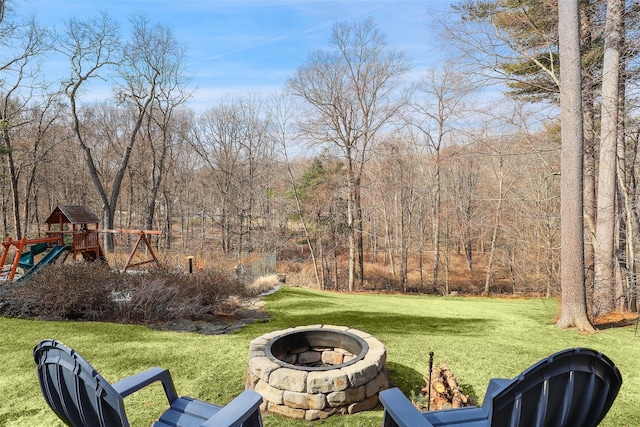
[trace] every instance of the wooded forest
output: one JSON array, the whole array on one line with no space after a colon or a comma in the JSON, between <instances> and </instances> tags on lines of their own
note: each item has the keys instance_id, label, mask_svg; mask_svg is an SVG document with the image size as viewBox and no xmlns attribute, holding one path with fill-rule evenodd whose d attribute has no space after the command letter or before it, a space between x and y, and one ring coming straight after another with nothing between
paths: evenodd
<instances>
[{"instance_id":1,"label":"wooded forest","mask_svg":"<svg viewBox=\"0 0 640 427\"><path fill-rule=\"evenodd\" d=\"M568 291L578 287L578 299L590 319L617 310L637 311L637 245L640 241L638 190L640 127L638 121L638 1L465 0L453 5L438 29L452 56L434 69L414 69L405 54L393 46L370 18L334 24L328 45L311 53L279 91L268 97L235 93L201 111L190 109L189 100L194 91L185 62L185 49L167 23L150 23L145 16L132 16L126 29L105 13L85 22L71 17L62 28L51 30L20 13L20 2L0 1L0 72L1 206L3 235L15 238L40 236L44 220L57 205L87 205L102 217L102 228L162 230L157 245L163 253L207 252L240 258L249 254L275 251L280 258L307 263L319 289L364 290L376 265L390 269L395 291L560 296L570 302ZM67 63L65 79L48 81L47 57L61 54ZM462 289L450 281L452 259L462 259L470 286ZM105 85L110 91L101 102L90 102L82 96L94 84ZM573 246L573 277L561 260ZM572 319L563 324L589 331L590 324ZM563 210L561 195L580 210ZM574 232L565 243L562 227L572 225ZM574 154L574 176L569 172L569 147ZM577 107L567 108L572 93Z\"/></svg>"}]
</instances>

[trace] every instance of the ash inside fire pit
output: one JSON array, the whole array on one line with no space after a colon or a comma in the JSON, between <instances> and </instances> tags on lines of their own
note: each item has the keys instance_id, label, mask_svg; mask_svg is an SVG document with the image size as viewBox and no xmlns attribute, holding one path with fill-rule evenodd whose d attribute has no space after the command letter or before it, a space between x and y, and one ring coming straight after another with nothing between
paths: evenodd
<instances>
[{"instance_id":1,"label":"ash inside fire pit","mask_svg":"<svg viewBox=\"0 0 640 427\"><path fill-rule=\"evenodd\" d=\"M294 418L310 420L324 419L333 414L353 413L374 408L378 402L378 391L389 387L386 365L386 349L380 341L365 332L346 327L321 325L294 328L266 334L251 341L246 386L260 393L263 397L262 410Z\"/></svg>"}]
</instances>

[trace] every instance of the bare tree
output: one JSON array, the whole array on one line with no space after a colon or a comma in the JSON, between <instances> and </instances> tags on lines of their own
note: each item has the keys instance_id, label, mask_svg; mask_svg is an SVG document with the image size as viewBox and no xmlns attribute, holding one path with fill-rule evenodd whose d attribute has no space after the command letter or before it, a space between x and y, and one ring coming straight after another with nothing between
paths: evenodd
<instances>
[{"instance_id":1,"label":"bare tree","mask_svg":"<svg viewBox=\"0 0 640 427\"><path fill-rule=\"evenodd\" d=\"M192 133L192 113L186 110L171 114L171 124L169 128L169 135L167 155L162 164L163 183L160 188L163 210L161 220L162 237L166 248L170 250L174 237L173 220L177 213L180 205L181 196L193 179L194 164L197 154L191 150L190 137ZM206 216L202 215L203 225L201 234L203 238L206 230Z\"/></svg>"},{"instance_id":2,"label":"bare tree","mask_svg":"<svg viewBox=\"0 0 640 427\"><path fill-rule=\"evenodd\" d=\"M101 198L103 209L103 226L108 228L112 226L113 212L105 187L100 177L92 151L92 147L85 137L80 101L81 90L92 80L98 79L102 80L106 79L100 74L103 70L120 62L120 43L119 28L115 21L104 13L98 17L86 22L71 19L65 25L64 33L58 36L57 45L58 50L70 60L70 75L68 80L64 82L64 91L69 100L72 125L74 136L84 153L86 164L89 170L91 179Z\"/></svg>"},{"instance_id":3,"label":"bare tree","mask_svg":"<svg viewBox=\"0 0 640 427\"><path fill-rule=\"evenodd\" d=\"M22 134L22 139L25 146L23 152L23 160L19 171L23 176L23 189L22 193L24 214L22 229L25 235L29 235L31 226L35 223L35 228L39 231L38 210L38 187L48 181L41 179L41 169L49 167L54 160L53 152L60 144L68 139L70 135L66 126L67 122L63 118L67 111L59 93L51 92L41 94L39 105L35 106L28 111L28 126ZM43 185L45 191L51 190ZM32 217L32 212L35 216L35 221Z\"/></svg>"},{"instance_id":4,"label":"bare tree","mask_svg":"<svg viewBox=\"0 0 640 427\"><path fill-rule=\"evenodd\" d=\"M158 198L172 147L176 145L176 136L172 129L177 111L189 98L191 94L185 89L190 80L186 75L184 64L185 49L177 41L171 29L159 24L153 31L147 35L150 45L150 51L157 57L147 61L147 66L152 68L157 67L159 72L157 78L155 97L149 105L146 120L147 142L150 148L151 159L151 186L148 196L145 229L152 229ZM152 132L156 127L158 132Z\"/></svg>"},{"instance_id":5,"label":"bare tree","mask_svg":"<svg viewBox=\"0 0 640 427\"><path fill-rule=\"evenodd\" d=\"M295 207L303 231L306 244L309 250L314 272L315 281L318 287L323 289L325 281L322 278L322 272L317 261L316 250L312 242L312 237L307 223L305 214L303 210L301 198L299 194L298 185L292 169L288 148L293 132L292 125L294 113L294 109L290 98L283 93L279 93L273 97L270 106L270 118L269 123L270 135L277 147L276 150L281 153L290 183L292 190ZM322 244L322 240L318 243Z\"/></svg>"},{"instance_id":6,"label":"bare tree","mask_svg":"<svg viewBox=\"0 0 640 427\"><path fill-rule=\"evenodd\" d=\"M331 40L332 50L318 51L311 54L306 64L300 67L288 82L291 92L305 101L310 108L304 116L302 126L311 139L322 144L330 144L339 149L347 167L348 204L349 250L348 287L350 291L354 289L356 274L356 260L359 265L359 282L362 287L364 272L361 197L361 184L363 168L368 158L369 151L379 130L392 118L406 102L398 91L401 78L409 68L402 54L386 46L385 37L369 18L355 24L339 23L334 26Z\"/></svg>"},{"instance_id":7,"label":"bare tree","mask_svg":"<svg viewBox=\"0 0 640 427\"><path fill-rule=\"evenodd\" d=\"M240 141L243 127L242 116L238 102L234 100L227 100L208 110L199 117L194 137L195 146L196 150L207 166L211 175L212 194L216 201L213 216L221 231L220 243L223 252L227 253L232 250L236 207L238 202L237 174L241 173L242 165Z\"/></svg>"},{"instance_id":8,"label":"bare tree","mask_svg":"<svg viewBox=\"0 0 640 427\"><path fill-rule=\"evenodd\" d=\"M434 184L432 209L431 216L433 220L432 227L434 258L432 282L433 289L437 288L440 266L440 251L441 189L441 152L447 140L452 138L452 133L455 129L455 121L465 115L465 105L473 88L460 73L454 71L453 65L449 64L438 70L432 69L420 81L417 86L416 93L421 98L416 102L412 104L410 110L413 114L409 120L411 124L417 128L425 139L427 147L434 155L434 169L433 174Z\"/></svg>"},{"instance_id":9,"label":"bare tree","mask_svg":"<svg viewBox=\"0 0 640 427\"><path fill-rule=\"evenodd\" d=\"M415 145L412 140L397 131L384 139L377 150L368 171L373 203L382 216L385 233L385 237L393 278L397 275L395 257L399 255L400 279L400 285L404 293L408 291L409 283L409 260L413 240L418 206L421 200L421 193L427 192L418 184L425 181L419 164L423 160L419 154L420 148Z\"/></svg>"},{"instance_id":10,"label":"bare tree","mask_svg":"<svg viewBox=\"0 0 640 427\"><path fill-rule=\"evenodd\" d=\"M212 175L213 194L217 201L214 207L216 221L221 229L221 249L226 253L235 248L240 255L244 250L252 251L252 236L256 212L255 200L258 192L265 191L268 183L264 167L271 155L270 142L268 138L266 121L262 118L262 104L256 99L248 97L237 99L226 99L217 106L205 112L199 117L193 145Z\"/></svg>"},{"instance_id":11,"label":"bare tree","mask_svg":"<svg viewBox=\"0 0 640 427\"><path fill-rule=\"evenodd\" d=\"M212 196L210 189L210 181L206 175L207 171L201 158L192 147L192 141L195 131L194 114L185 113L179 115L178 146L171 151L171 161L162 191L165 209L162 230L166 248L172 247L173 221L177 218L181 227L175 234L181 237L181 244L183 249L194 250L204 248L207 234L213 225L207 208L210 204L209 200ZM193 217L192 212L200 215L202 227L198 235L188 226L189 222ZM193 241L196 244L188 244Z\"/></svg>"},{"instance_id":12,"label":"bare tree","mask_svg":"<svg viewBox=\"0 0 640 427\"><path fill-rule=\"evenodd\" d=\"M71 76L65 84L65 92L70 100L73 125L75 136L84 153L91 178L102 202L103 226L107 228L113 228L116 208L122 185L134 145L138 139L140 130L144 121L150 115L150 106L156 99L162 84L167 91L174 84L176 67L180 68L181 53L171 32L161 25L151 26L144 16L132 17L131 22L133 34L128 42L121 44L118 25L108 15L102 14L97 18L87 22L72 20L67 23L64 35L59 38L60 50L69 58L71 65ZM105 79L103 71L113 69L117 77L117 82L114 89L117 101L125 107L123 111L131 116L129 120L131 124L123 138L122 150L111 182L106 182L101 179L90 142L85 137L86 129L82 125L82 116L79 110L79 99L80 91L90 79ZM105 249L113 249L112 234L105 234ZM178 70L178 78L182 77Z\"/></svg>"},{"instance_id":13,"label":"bare tree","mask_svg":"<svg viewBox=\"0 0 640 427\"><path fill-rule=\"evenodd\" d=\"M113 228L114 216L122 184L131 154L145 120L156 120L162 132L162 148L159 155L154 149L153 180L152 190L156 189L156 193L152 195L154 206L160 184L169 143L167 131L171 120L171 112L174 107L183 103L186 96L182 90L184 76L183 61L184 50L177 42L171 30L162 24L151 25L145 16L136 16L131 19L133 34L131 40L124 45L122 61L116 69L120 79L115 89L117 99L130 109L132 123L113 184L107 206L103 212L107 215L105 221L108 228ZM153 212L148 211L146 227L150 228L148 218ZM154 115L153 108L154 102L159 112ZM105 237L112 237L110 233Z\"/></svg>"},{"instance_id":14,"label":"bare tree","mask_svg":"<svg viewBox=\"0 0 640 427\"><path fill-rule=\"evenodd\" d=\"M475 218L477 214L478 206L476 190L479 180L478 164L479 162L474 155L465 153L465 151L461 151L458 155L453 158L450 165L444 176L445 187L451 195L451 199L454 206L455 217L452 221L457 232L458 239L463 249L467 266L469 272L473 271L473 244L477 237L474 230L477 226L475 224Z\"/></svg>"},{"instance_id":15,"label":"bare tree","mask_svg":"<svg viewBox=\"0 0 640 427\"><path fill-rule=\"evenodd\" d=\"M514 136L508 134L499 136L482 136L480 141L484 154L485 171L488 175L487 179L491 186L488 190L487 199L488 206L492 209L493 220L487 222L490 226L489 231L489 253L487 263L483 295L489 295L494 279L498 248L498 242L503 224L508 199L510 194L519 181L522 171L513 160L514 147L510 143Z\"/></svg>"},{"instance_id":16,"label":"bare tree","mask_svg":"<svg viewBox=\"0 0 640 427\"><path fill-rule=\"evenodd\" d=\"M536 254L536 263L527 261L520 268L533 270L537 282L544 284L544 292L546 297L551 297L558 283L558 265L557 258L560 223L558 215L559 207L559 183L556 162L559 160L554 146L546 150L539 145L550 144L541 134L537 139L542 139L538 143L536 157L543 158L542 162L532 160L526 168L527 179L517 187L518 199L522 205L528 219L522 226L523 238L527 240L532 248L527 251L531 254ZM555 145L555 141L551 142Z\"/></svg>"},{"instance_id":17,"label":"bare tree","mask_svg":"<svg viewBox=\"0 0 640 427\"><path fill-rule=\"evenodd\" d=\"M39 84L40 69L36 59L47 50L46 35L44 29L38 26L33 19L25 23L15 23L10 21L0 27L0 46L2 50L0 61L0 137L2 144L2 156L6 162L10 183L10 191L12 200L13 226L17 238L22 238L21 219L20 214L21 208L19 188L19 171L16 163L12 138L17 131L28 123L27 115L28 110L32 108L33 94Z\"/></svg>"},{"instance_id":18,"label":"bare tree","mask_svg":"<svg viewBox=\"0 0 640 427\"><path fill-rule=\"evenodd\" d=\"M584 254L583 185L583 158L582 85L580 51L580 19L577 0L559 2L560 74L561 78L560 95L561 117L562 126L561 175L561 281L562 290L561 311L557 326L561 328L577 327L581 331L594 331L587 315L585 284Z\"/></svg>"}]
</instances>

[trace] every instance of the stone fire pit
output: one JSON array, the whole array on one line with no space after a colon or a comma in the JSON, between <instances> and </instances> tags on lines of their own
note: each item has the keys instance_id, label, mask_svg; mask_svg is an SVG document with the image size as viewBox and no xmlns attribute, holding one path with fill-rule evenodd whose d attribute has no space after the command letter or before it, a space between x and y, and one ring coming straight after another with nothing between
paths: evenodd
<instances>
[{"instance_id":1,"label":"stone fire pit","mask_svg":"<svg viewBox=\"0 0 640 427\"><path fill-rule=\"evenodd\" d=\"M349 414L374 408L378 404L378 392L389 387L386 365L386 349L381 342L366 332L342 326L314 325L275 331L261 336L251 341L247 371L246 387L261 393L264 400L261 409L276 414L298 419L313 420L323 419L334 414Z\"/></svg>"}]
</instances>

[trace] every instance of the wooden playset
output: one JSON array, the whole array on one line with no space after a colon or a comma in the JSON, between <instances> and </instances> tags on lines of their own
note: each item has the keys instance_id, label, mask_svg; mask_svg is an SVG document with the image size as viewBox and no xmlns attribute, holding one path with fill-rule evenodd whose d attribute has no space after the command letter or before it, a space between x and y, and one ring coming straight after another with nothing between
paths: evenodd
<instances>
[{"instance_id":1,"label":"wooden playset","mask_svg":"<svg viewBox=\"0 0 640 427\"><path fill-rule=\"evenodd\" d=\"M30 239L24 238L16 240L9 238L1 243L4 249L0 257L0 266L4 266L0 272L0 279L9 282L26 278L35 273L41 268L60 259L64 262L70 253L76 261L79 257L87 261L97 261L107 262L105 255L100 244L99 233L128 233L137 234L138 238L123 269L125 271L133 267L155 262L157 263L158 259L147 237L149 235L160 235L161 231L151 230L120 230L110 229L104 230L99 228L99 218L86 206L57 206L44 223L47 223L46 238ZM133 262L135 255L142 243L147 248L150 258L142 261ZM12 248L16 250L11 264L5 264ZM36 256L44 254L41 258L36 261ZM22 274L17 273L21 268Z\"/></svg>"}]
</instances>

